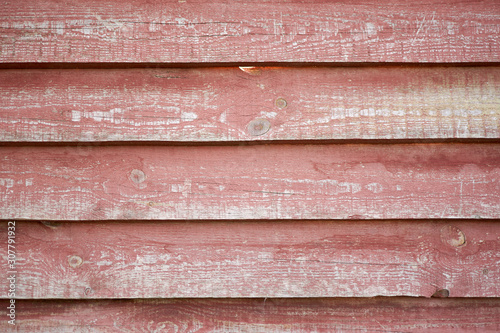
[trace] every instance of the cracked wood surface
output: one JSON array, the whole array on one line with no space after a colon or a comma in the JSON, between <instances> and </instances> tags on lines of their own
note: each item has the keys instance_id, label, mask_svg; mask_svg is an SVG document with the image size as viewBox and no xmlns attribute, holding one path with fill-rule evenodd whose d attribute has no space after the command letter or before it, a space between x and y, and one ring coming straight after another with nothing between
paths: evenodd
<instances>
[{"instance_id":1,"label":"cracked wood surface","mask_svg":"<svg viewBox=\"0 0 500 333\"><path fill-rule=\"evenodd\" d=\"M449 0L436 2L426 0L408 1L337 1L333 2L315 1L219 1L215 2L167 1L161 2L138 0L121 1L109 0L58 1L54 0L33 1L20 0L3 2L0 8L0 63L191 63L195 64L218 63L260 63L264 62L305 63L337 63L412 62L427 63L500 62L500 45L497 40L500 30L500 3L495 0L473 1Z\"/></svg>"},{"instance_id":2,"label":"cracked wood surface","mask_svg":"<svg viewBox=\"0 0 500 333\"><path fill-rule=\"evenodd\" d=\"M263 67L185 69L120 69L6 70L0 71L0 141L9 142L146 142L213 142L271 140L319 140L480 139L500 138L500 67L384 67L305 67L299 68Z\"/></svg>"},{"instance_id":3,"label":"cracked wood surface","mask_svg":"<svg viewBox=\"0 0 500 333\"><path fill-rule=\"evenodd\" d=\"M482 221L300 221L266 221L134 222L41 223L35 222L16 222L17 276L15 297L40 299L55 298L66 299L97 298L178 298L293 297L342 297L405 296L495 297L499 296L500 224ZM9 281L3 278L0 282L0 297L6 297ZM7 245L0 247L1 257L5 259ZM1 227L5 232L7 223L2 222Z\"/></svg>"}]
</instances>

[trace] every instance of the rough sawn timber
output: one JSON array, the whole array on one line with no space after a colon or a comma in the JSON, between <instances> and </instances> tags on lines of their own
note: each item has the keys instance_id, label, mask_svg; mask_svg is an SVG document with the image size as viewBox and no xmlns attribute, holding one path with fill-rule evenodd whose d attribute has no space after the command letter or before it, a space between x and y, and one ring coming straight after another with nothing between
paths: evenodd
<instances>
[{"instance_id":1,"label":"rough sawn timber","mask_svg":"<svg viewBox=\"0 0 500 333\"><path fill-rule=\"evenodd\" d=\"M268 299L200 300L196 299L162 300L136 300L68 301L51 300L43 301L17 301L23 313L17 321L16 332L66 333L87 331L99 333L110 332L155 332L180 333L195 332L274 333L293 332L297 333L324 332L430 332L498 332L500 328L500 299L424 299L418 298L312 299ZM0 328L9 330L7 321L0 321ZM6 312L3 306L1 311Z\"/></svg>"},{"instance_id":2,"label":"rough sawn timber","mask_svg":"<svg viewBox=\"0 0 500 333\"><path fill-rule=\"evenodd\" d=\"M134 220L275 219L372 219L479 218L500 219L500 144L369 144L200 146L109 146L1 147L0 193L0 219L69 220Z\"/></svg>"},{"instance_id":3,"label":"rough sawn timber","mask_svg":"<svg viewBox=\"0 0 500 333\"><path fill-rule=\"evenodd\" d=\"M500 293L500 223L480 221L299 221L237 221L163 222L112 222L60 223L16 222L16 238L17 264L16 297L41 299L54 298L147 298L322 297L429 296L436 295L455 297L498 297ZM8 280L3 278L0 282L0 297L7 298ZM2 241L1 256L6 261L6 241ZM2 222L2 230L6 230L7 223Z\"/></svg>"},{"instance_id":4,"label":"rough sawn timber","mask_svg":"<svg viewBox=\"0 0 500 333\"><path fill-rule=\"evenodd\" d=\"M172 69L0 70L0 142L87 142L98 141L210 142L268 140L314 140L361 139L365 140L396 139L463 139L500 138L500 67L309 67L289 68L279 67ZM260 122L268 123L269 130L256 131L251 127L260 126Z\"/></svg>"},{"instance_id":5,"label":"rough sawn timber","mask_svg":"<svg viewBox=\"0 0 500 333\"><path fill-rule=\"evenodd\" d=\"M496 0L472 1L455 0L437 1L420 0L370 1L222 1L212 2L127 0L87 0L71 1L45 0L41 1L20 0L3 2L0 8L0 62L5 63L246 63L278 62L301 63L364 62L410 62L414 63L500 62L500 3Z\"/></svg>"}]
</instances>

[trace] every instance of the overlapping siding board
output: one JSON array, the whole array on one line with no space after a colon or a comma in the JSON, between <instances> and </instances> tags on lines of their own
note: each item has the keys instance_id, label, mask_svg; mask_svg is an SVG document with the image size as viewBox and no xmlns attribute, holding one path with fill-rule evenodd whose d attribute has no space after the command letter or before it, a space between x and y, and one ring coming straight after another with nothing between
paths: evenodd
<instances>
[{"instance_id":1,"label":"overlapping siding board","mask_svg":"<svg viewBox=\"0 0 500 333\"><path fill-rule=\"evenodd\" d=\"M18 0L0 3L0 207L2 276L0 280L1 332L225 332L440 331L500 331L500 4L497 0L463 1L224 1L211 2L125 0L39 1ZM8 322L10 300L15 299L16 326ZM11 274L15 274L15 298L11 284ZM15 267L7 264L15 252Z\"/></svg>"}]
</instances>

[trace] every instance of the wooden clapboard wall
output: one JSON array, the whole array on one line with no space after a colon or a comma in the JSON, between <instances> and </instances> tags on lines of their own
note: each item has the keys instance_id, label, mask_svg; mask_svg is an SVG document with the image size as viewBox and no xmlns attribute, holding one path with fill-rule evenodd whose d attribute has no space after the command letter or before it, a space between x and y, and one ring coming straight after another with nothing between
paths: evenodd
<instances>
[{"instance_id":1,"label":"wooden clapboard wall","mask_svg":"<svg viewBox=\"0 0 500 333\"><path fill-rule=\"evenodd\" d=\"M475 331L500 331L500 3L496 1L283 1L220 1L214 2L125 0L35 1L22 0L0 3L0 217L3 232L0 251L4 276L0 279L1 331L26 332L190 332ZM7 223L15 221L16 281L16 326L8 324Z\"/></svg>"}]
</instances>

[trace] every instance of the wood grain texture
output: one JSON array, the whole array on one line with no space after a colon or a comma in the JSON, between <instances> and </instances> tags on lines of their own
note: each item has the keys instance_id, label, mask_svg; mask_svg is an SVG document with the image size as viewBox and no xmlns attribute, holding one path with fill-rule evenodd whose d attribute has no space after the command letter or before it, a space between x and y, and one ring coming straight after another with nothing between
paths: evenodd
<instances>
[{"instance_id":1,"label":"wood grain texture","mask_svg":"<svg viewBox=\"0 0 500 333\"><path fill-rule=\"evenodd\" d=\"M278 333L289 332L307 333L312 332L422 332L498 332L500 328L500 303L498 299L429 299L407 298L376 298L370 299L265 299L203 300L186 299L182 300L119 300L111 301L17 301L20 313L15 330L8 326L6 320L0 321L0 328L7 332L51 332L55 333L78 332L218 332ZM5 312L3 305L0 311Z\"/></svg>"},{"instance_id":2,"label":"wood grain texture","mask_svg":"<svg viewBox=\"0 0 500 333\"><path fill-rule=\"evenodd\" d=\"M264 67L202 69L12 70L0 71L0 140L14 142L159 141L183 142L277 140L376 139L449 139L500 138L500 67L374 67L351 68L314 67L294 68ZM259 119L268 123L270 127L267 132L253 130Z\"/></svg>"},{"instance_id":3,"label":"wood grain texture","mask_svg":"<svg viewBox=\"0 0 500 333\"><path fill-rule=\"evenodd\" d=\"M126 1L104 0L65 1L51 0L38 1L21 0L3 3L0 8L0 63L204 63L314 62L318 63L351 62L500 62L500 44L497 39L500 32L500 3L496 0L470 1L454 0L438 1L420 0L409 2L400 0L390 1L337 1L333 2L315 1L223 1L211 2L130 0Z\"/></svg>"},{"instance_id":4,"label":"wood grain texture","mask_svg":"<svg viewBox=\"0 0 500 333\"><path fill-rule=\"evenodd\" d=\"M500 218L500 144L484 144L314 145L191 146L174 146L32 147L5 147L1 148L0 195L0 219L67 220L153 220L254 219L405 219L428 218Z\"/></svg>"},{"instance_id":5,"label":"wood grain texture","mask_svg":"<svg viewBox=\"0 0 500 333\"><path fill-rule=\"evenodd\" d=\"M16 229L17 274L16 298L47 298L130 298L323 297L421 296L429 297L436 294L454 297L500 297L500 222L459 221L289 221L259 222L255 221L221 222L111 222L65 223L47 226L37 222L17 222ZM7 298L8 280L3 278L0 282L0 297ZM0 254L6 264L6 240L2 240ZM6 222L2 222L2 230L7 231Z\"/></svg>"}]
</instances>

